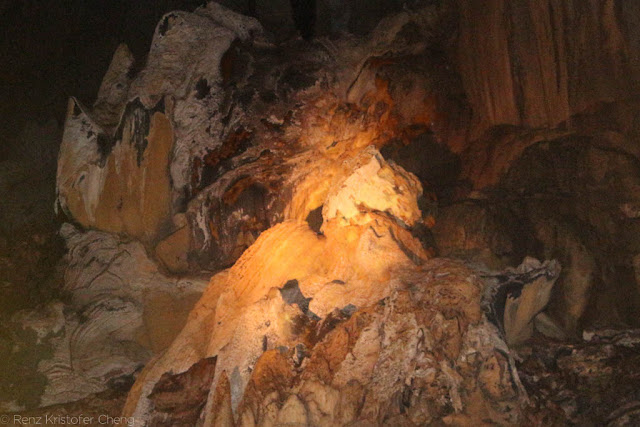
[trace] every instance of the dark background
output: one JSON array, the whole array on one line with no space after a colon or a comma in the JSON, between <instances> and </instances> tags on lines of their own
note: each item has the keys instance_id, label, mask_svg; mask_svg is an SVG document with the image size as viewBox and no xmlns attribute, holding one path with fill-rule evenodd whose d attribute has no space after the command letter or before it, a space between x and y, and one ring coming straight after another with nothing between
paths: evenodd
<instances>
[{"instance_id":1,"label":"dark background","mask_svg":"<svg viewBox=\"0 0 640 427\"><path fill-rule=\"evenodd\" d=\"M20 132L28 121L45 122L53 118L61 128L67 101L70 96L75 96L89 105L95 97L103 75L108 67L112 55L119 43L126 42L138 60L142 60L148 50L156 23L165 12L176 9L193 10L203 2L192 0L1 0L0 5L0 88L0 161L8 158L17 147Z\"/></svg>"}]
</instances>

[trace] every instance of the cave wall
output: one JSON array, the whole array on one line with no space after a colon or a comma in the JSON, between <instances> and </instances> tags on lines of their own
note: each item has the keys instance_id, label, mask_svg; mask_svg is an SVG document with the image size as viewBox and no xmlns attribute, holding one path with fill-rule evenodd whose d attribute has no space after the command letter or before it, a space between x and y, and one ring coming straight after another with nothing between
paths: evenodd
<instances>
[{"instance_id":1,"label":"cave wall","mask_svg":"<svg viewBox=\"0 0 640 427\"><path fill-rule=\"evenodd\" d=\"M398 373L407 375L370 381L374 365L358 379L370 392L366 410L354 409L351 415L309 409L302 421L316 426L320 416L329 426L342 419L413 419L416 424L486 416L495 420L520 417L521 390L499 333L481 314L487 269L506 272L528 255L558 260L563 269L545 283L515 342L526 341L534 331L533 320L552 297L549 313L561 339L576 338L584 325L637 326L640 304L639 206L640 171L637 146L639 105L624 100L637 94L639 70L637 17L640 6L616 1L491 1L476 1L453 2L423 1L424 9L406 10L385 20L368 37L346 37L275 41L258 21L235 14L214 3L190 13L170 12L159 21L145 67L135 67L132 53L123 45L117 50L92 109L71 99L58 164L58 205L79 228L63 227L70 254L64 284L74 299L79 321L56 304L47 338L59 338L55 357L72 367L94 357L105 336L124 322L131 327L118 341L141 349L123 365L126 378L152 354L170 349L142 374L126 409L161 424L170 384L189 379L200 359L207 358L196 399L200 405L210 390L209 407L228 397L236 414L269 421L262 409L272 405L262 375L264 366L333 383L317 395L345 399L362 396L343 387L364 362L332 357L333 350L369 357L383 368L396 363L415 342L419 370L413 370L414 356L398 361ZM355 346L356 334L345 345L340 330L324 341L312 331L333 328L334 316L349 330L364 315L378 320L357 326L411 331L408 341L365 335L362 348ZM287 385L278 391L279 420L290 420L318 402ZM213 277L207 292L188 320L182 309L168 317L168 307L190 305L203 286L166 278L232 267ZM416 372L442 382L442 388L421 396L428 383L408 386ZM58 394L69 378L47 390L48 404L74 398ZM313 367L326 359L345 371L336 378ZM481 268L477 271L448 260L428 260L436 252ZM470 390L480 390L489 397L477 413ZM481 351L475 363L458 356L461 347ZM133 289L126 302L101 299L124 289ZM87 283L71 275L76 267L80 272L101 271ZM68 335L101 324L92 339ZM327 0L317 10L330 15L341 7ZM63 339L86 351L67 356ZM351 2L350 24L364 2ZM317 228L304 224L315 211ZM267 2L254 2L257 17ZM293 286L298 293L293 302L287 298ZM189 323L174 342L183 320ZM106 345L103 354L117 358Z\"/></svg>"},{"instance_id":2,"label":"cave wall","mask_svg":"<svg viewBox=\"0 0 640 427\"><path fill-rule=\"evenodd\" d=\"M640 19L635 2L607 0L570 1L554 0L543 2L532 0L471 0L459 2L459 35L455 54L466 92L475 114L475 136L492 125L509 124L533 127L553 127L567 120L573 115L598 102L625 99L639 90L640 76L638 44L640 39L637 29Z\"/></svg>"}]
</instances>

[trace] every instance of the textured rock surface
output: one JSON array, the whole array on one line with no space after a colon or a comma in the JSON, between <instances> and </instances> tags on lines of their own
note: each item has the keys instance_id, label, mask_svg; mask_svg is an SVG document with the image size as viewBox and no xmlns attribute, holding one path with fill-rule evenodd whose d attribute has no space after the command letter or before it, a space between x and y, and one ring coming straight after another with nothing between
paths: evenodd
<instances>
[{"instance_id":1,"label":"textured rock surface","mask_svg":"<svg viewBox=\"0 0 640 427\"><path fill-rule=\"evenodd\" d=\"M131 77L134 64L134 59L133 55L126 44L120 44L114 54L109 67L103 78L96 100L93 106L93 116L94 120L109 129L115 128L120 120L120 116L125 107L127 100L129 87L131 83Z\"/></svg>"},{"instance_id":2,"label":"textured rock surface","mask_svg":"<svg viewBox=\"0 0 640 427\"><path fill-rule=\"evenodd\" d=\"M580 329L590 325L635 327L640 302L633 260L636 255L637 219L635 210L640 172L638 168L638 153L634 143L638 134L634 116L638 110L637 100L611 103L603 103L571 119L576 130L539 129L531 130L508 126L496 127L487 132L461 155L462 167L461 178L469 183L469 187L457 194L474 199L454 203L440 209L442 219L433 231L442 254L457 256L493 265L497 262L516 263L527 253L542 259L558 259L564 268L547 311L568 334L579 334ZM476 216L481 220L476 223L464 219Z\"/></svg>"},{"instance_id":3,"label":"textured rock surface","mask_svg":"<svg viewBox=\"0 0 640 427\"><path fill-rule=\"evenodd\" d=\"M507 270L491 277L485 291L483 303L486 307L490 319L499 326L504 335L506 342L511 346L516 346L529 340L533 336L535 321L548 304L552 289L560 274L561 266L555 261L547 261L543 263L531 258L526 258L518 268Z\"/></svg>"},{"instance_id":4,"label":"textured rock surface","mask_svg":"<svg viewBox=\"0 0 640 427\"><path fill-rule=\"evenodd\" d=\"M190 265L188 255L191 251L191 230L185 225L177 230L169 236L157 244L155 253L160 262L171 272L176 273L184 273L188 271Z\"/></svg>"},{"instance_id":5,"label":"textured rock surface","mask_svg":"<svg viewBox=\"0 0 640 427\"><path fill-rule=\"evenodd\" d=\"M509 211L507 206L497 206L482 200L466 200L439 209L436 223L432 230L439 256L463 259L469 262L484 265L489 268L499 270L518 263L526 253L517 239L518 228L522 227L517 217Z\"/></svg>"},{"instance_id":6,"label":"textured rock surface","mask_svg":"<svg viewBox=\"0 0 640 427\"><path fill-rule=\"evenodd\" d=\"M110 135L86 113L76 100L71 99L58 164L58 177L57 182L58 203L62 210L84 226L116 233L126 233L147 242L153 241L170 226L171 210L171 191L167 171L173 145L173 130L162 105L158 104L155 108L147 109L137 100L129 104L115 134Z\"/></svg>"},{"instance_id":7,"label":"textured rock surface","mask_svg":"<svg viewBox=\"0 0 640 427\"><path fill-rule=\"evenodd\" d=\"M216 375L201 419L213 425L261 424L279 421L318 425L343 425L352 422L411 422L420 424L443 420L460 424L482 416L511 424L523 419L522 405L526 397L518 386L519 381L497 329L485 320L479 305L483 286L479 278L461 264L443 260L428 261L420 267L411 262L398 247L384 247L385 260L368 256L360 262L356 259L345 265L342 261L353 249L345 248L346 254L337 253L331 242L335 237L327 232L324 244L331 247L330 253L316 255L318 239L305 225L287 222L264 233L229 272L214 277L205 294L192 313L186 327L165 355L145 368L129 397L124 413L152 426L155 412L150 394L165 372L184 373L201 358L217 356ZM285 282L296 279L300 298L284 300ZM382 273L390 267L396 272L391 277ZM358 264L369 267L366 271L358 270ZM399 259L388 259L394 251Z\"/></svg>"},{"instance_id":8,"label":"textured rock surface","mask_svg":"<svg viewBox=\"0 0 640 427\"><path fill-rule=\"evenodd\" d=\"M209 387L206 403L197 416L206 425L249 425L298 422L307 425L342 425L354 422L412 422L420 424L442 420L461 423L480 417L511 423L524 419L524 394L498 329L486 320L480 306L484 283L462 264L444 260L428 261L429 254L409 230L422 217L417 201L422 189L417 179L398 166L386 163L373 147L362 146L357 156L319 159L326 168L303 168L298 192L291 197L303 216L319 202L323 207L321 235L300 220L288 220L263 232L231 268L216 275L192 312L184 329L164 354L145 366L130 394L123 414L134 417L140 425L160 425L174 415L156 401L167 380L191 383L190 390L176 397L180 408L191 408L181 421L194 420L194 410L202 402L195 397L184 403L185 395L202 396L202 387ZM199 360L216 357L214 378L193 385L191 370L200 370ZM334 178L312 194L321 181L316 178L323 172ZM520 338L518 319L504 329ZM529 318L522 321L527 326L541 308L536 306Z\"/></svg>"},{"instance_id":9,"label":"textured rock surface","mask_svg":"<svg viewBox=\"0 0 640 427\"><path fill-rule=\"evenodd\" d=\"M33 390L2 401L4 410L77 400L108 388L127 389L145 362L123 410L141 425L402 425L486 423L536 425L576 418L566 407L564 417L532 390L534 406L530 407L507 342L527 355L527 343L542 333L559 339L576 338L584 325L600 323L625 327L638 324L640 262L637 233L639 179L637 101L620 99L635 94L638 74L636 7L613 1L548 2L493 0L489 2L408 2L402 11L386 18L364 38L340 32L370 26L369 15L356 24L348 15L366 7L363 2L320 2L318 13L332 37L306 41L294 38L275 45L258 22L211 3L192 12L169 12L159 21L145 66L136 66L126 46L118 47L91 111L71 99L58 164L58 206L84 230L67 225L61 230L70 250L65 265L66 306L56 303L13 315L0 350L13 365L29 369ZM205 282L180 276L203 269L214 275L200 301L185 319ZM609 418L616 424L637 414L632 398ZM588 350L580 362L553 354L567 370L594 357ZM512 270L527 255L561 262L538 263ZM2 396L10 395L20 371L0 383ZM467 263L432 258L434 239L440 254L463 258ZM260 17L265 3L246 4ZM612 373L604 363L584 369ZM312 32L295 22L305 39Z\"/></svg>"},{"instance_id":10,"label":"textured rock surface","mask_svg":"<svg viewBox=\"0 0 640 427\"><path fill-rule=\"evenodd\" d=\"M573 343L562 343L541 339L534 340L527 347L520 350L521 361L517 364L524 386L531 392L532 402L536 407L545 408L549 416L544 425L571 423L589 425L609 425L613 426L634 425L638 422L638 399L637 392L640 380L638 369L638 348L640 344L638 330L585 330L583 339Z\"/></svg>"},{"instance_id":11,"label":"textured rock surface","mask_svg":"<svg viewBox=\"0 0 640 427\"><path fill-rule=\"evenodd\" d=\"M390 17L374 31L371 40L342 39L307 45L295 40L281 47L262 41L258 22L211 3L193 13L177 12L165 15L157 27L146 65L132 80L126 71L131 65L125 46L118 50L103 83L103 89L92 113L71 105L59 163L58 184L59 202L63 209L83 225L130 235L153 245L180 228L169 220L175 213L186 213L191 240L182 253L167 254L166 245L158 251L166 267L175 273L200 267L215 269L231 265L262 231L285 219L305 219L310 212L323 206L329 184L353 172L351 166L339 164L353 162L365 146L380 147L398 134L408 140L432 127L442 135L463 135L456 119L467 112L456 78L445 72L447 61L443 55L421 60L419 69L411 69L427 46L421 37L436 41L435 30L445 12L435 5ZM115 129L108 126L106 118L123 98L129 104ZM127 135L120 130L131 128L136 150L128 150ZM385 210L393 200L387 201L369 208ZM111 182L126 183L126 188L112 188ZM157 152L159 157L152 164L145 161ZM401 218L412 224L419 222L417 217ZM402 84L390 84L401 77ZM186 231L179 236L184 244ZM307 162L307 168L296 167Z\"/></svg>"},{"instance_id":12,"label":"textured rock surface","mask_svg":"<svg viewBox=\"0 0 640 427\"><path fill-rule=\"evenodd\" d=\"M104 390L121 381L130 381L130 376L148 361L153 354L166 348L179 331L189 311L207 281L190 279L169 279L160 274L155 264L147 258L143 246L136 242L123 242L113 235L95 231L83 233L66 223L61 231L68 248L64 281L64 292L71 297L70 304L54 303L45 310L17 312L11 320L11 324L23 330L28 340L36 340L34 346L41 349L33 355L33 368L37 367L37 379L32 380L42 385L39 391L34 387L34 382L22 384L16 379L6 387L30 390L27 400L15 402L13 408L32 407L34 403L45 406L74 401ZM13 339L8 342L22 349L21 341ZM28 342L23 350L28 351ZM16 359L15 364L23 363Z\"/></svg>"},{"instance_id":13,"label":"textured rock surface","mask_svg":"<svg viewBox=\"0 0 640 427\"><path fill-rule=\"evenodd\" d=\"M70 101L58 165L58 202L64 211L83 225L117 233L123 232L147 242L154 242L172 231L171 219L175 203L182 203L191 171L189 167L193 157L219 145L220 121L215 117L223 102L224 94L220 91L210 91L209 85L219 85L221 80L219 64L222 56L236 38L245 38L261 28L254 20L232 13L213 3L195 13L178 12L167 14L158 25L146 67L133 81L129 77L133 59L124 45L119 48L106 75L92 112L87 112L74 100ZM185 70L185 64L189 64L190 70ZM165 107L165 95L169 96Z\"/></svg>"},{"instance_id":14,"label":"textured rock surface","mask_svg":"<svg viewBox=\"0 0 640 427\"><path fill-rule=\"evenodd\" d=\"M638 34L632 29L638 25L637 17L623 2L594 0L580 2L550 1L543 5L534 0L519 0L515 1L493 0L489 1L459 1L460 34L457 46L457 61L466 92L474 111L479 130L495 125L508 124L535 127L553 127L599 102L625 99L631 94L637 94L640 75L637 46Z\"/></svg>"},{"instance_id":15,"label":"textured rock surface","mask_svg":"<svg viewBox=\"0 0 640 427\"><path fill-rule=\"evenodd\" d=\"M342 179L338 178L332 185L326 200L323 204L323 218L330 220L334 218L340 218L348 223L353 221L364 211L376 211L385 212L401 221L409 226L413 226L423 218L418 206L418 199L422 194L422 186L416 178L397 166L385 162L380 153L375 150L367 150L353 162L359 166L354 167L351 174Z\"/></svg>"}]
</instances>

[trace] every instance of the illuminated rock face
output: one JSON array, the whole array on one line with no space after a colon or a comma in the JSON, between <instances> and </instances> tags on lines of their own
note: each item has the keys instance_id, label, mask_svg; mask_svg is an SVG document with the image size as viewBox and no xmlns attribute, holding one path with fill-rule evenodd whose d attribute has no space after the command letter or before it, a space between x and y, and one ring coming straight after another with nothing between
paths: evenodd
<instances>
[{"instance_id":1,"label":"illuminated rock face","mask_svg":"<svg viewBox=\"0 0 640 427\"><path fill-rule=\"evenodd\" d=\"M327 219L339 218L347 222L356 221L361 212L376 211L384 212L410 226L415 225L421 218L421 213L418 207L418 199L422 194L422 186L415 176L410 175L400 167L385 162L380 153L375 150L365 150L354 162L359 165L352 173L342 180L335 183L331 189L324 204L323 217Z\"/></svg>"},{"instance_id":2,"label":"illuminated rock face","mask_svg":"<svg viewBox=\"0 0 640 427\"><path fill-rule=\"evenodd\" d=\"M312 232L305 223L285 222L263 233L231 269L215 276L193 312L184 330L164 355L146 366L130 394L124 413L152 426L158 410L153 401L161 376L183 374L202 358L216 357L215 374L211 380L207 402L200 416L206 425L258 425L296 420L310 425L343 425L357 421L404 420L420 424L443 420L466 422L481 416L512 423L522 418L520 405L524 395L497 328L487 322L480 308L483 282L469 269L453 261L417 259L407 254L406 247L393 237L401 227L376 215L362 225L342 225L336 220L325 220L323 237Z\"/></svg>"},{"instance_id":3,"label":"illuminated rock face","mask_svg":"<svg viewBox=\"0 0 640 427\"><path fill-rule=\"evenodd\" d=\"M607 280L632 282L639 274L635 224L637 217L637 148L608 128L604 140L581 140L566 130L519 128L513 125L554 125L585 103L602 99L599 92L580 100L568 85L566 40L552 42L538 20L530 22L541 46L558 46L556 73L534 67L526 51L512 51L506 32L489 38L470 16L486 2L460 2L460 50L475 53L460 58L461 82L442 53L448 39L436 30L451 10L432 1L424 9L406 10L383 21L367 39L345 38L308 44L297 40L278 47L265 42L255 21L232 13L213 2L193 13L177 12L165 15L157 27L146 67L131 77L131 57L124 46L117 51L92 112L71 101L59 160L58 203L81 226L126 235L144 243L124 242L100 231L68 231L71 250L66 284L82 322L65 318L65 334L56 341L54 364L64 364L67 373L49 384L44 401L50 403L77 398L100 389L100 381L128 374L149 359L129 395L124 413L143 425L225 425L472 424L480 419L499 424L542 424L525 407L526 398L507 345L524 344L537 330L562 339L577 330L602 265L617 273ZM199 286L164 276L144 252L145 248L170 273L216 272L182 329L184 310L167 314L193 300ZM493 23L507 16L518 23L534 11L555 22L558 5L514 7L496 1L485 12ZM434 236L441 255L459 257L474 264L435 258L428 237L436 212L429 177L448 187ZM517 269L505 269L530 254L562 263L527 261ZM611 247L623 254L623 268L605 259ZM605 299L608 310L622 317L632 312ZM594 251L604 235L621 240ZM467 145L476 131L501 124ZM514 76L514 68L521 58L528 71ZM618 23L608 20L603 32L612 35ZM557 201L575 192L570 204ZM519 78L523 92L513 92ZM489 45L486 57L475 55ZM546 64L553 59L538 52ZM615 61L617 74L625 64Z\"/></svg>"},{"instance_id":4,"label":"illuminated rock face","mask_svg":"<svg viewBox=\"0 0 640 427\"><path fill-rule=\"evenodd\" d=\"M420 69L409 72L414 61L405 54L418 55L425 47L420 38L437 24L441 12L433 5L415 15L403 12L377 27L371 40L336 40L335 52L322 45L293 43L279 47L263 42L257 21L232 13L213 2L193 13L173 12L163 17L157 28L145 67L134 76L131 55L124 45L117 50L92 111L74 102L70 104L58 169L58 202L63 211L83 226L130 235L151 247L168 270L178 274L203 268L214 270L231 266L261 232L287 219L304 220L315 209L349 220L362 209L388 211L409 226L421 224L417 206L424 180L420 182L377 155L372 163L362 151L369 146L374 151L398 136L403 144L434 127L442 130L442 135L453 135L460 130L449 127L465 110L465 103L445 103L456 84L444 71L445 58L423 61ZM369 187L358 184L360 194L350 194L358 180L367 180ZM188 224L176 224L175 215L185 215ZM388 51L399 53L383 61L377 58ZM345 188L329 195L329 187L336 188L339 180ZM416 34L408 39L404 33L411 27ZM389 83L403 75L401 86ZM374 196L376 185L386 187ZM358 161L363 170L354 171Z\"/></svg>"}]
</instances>

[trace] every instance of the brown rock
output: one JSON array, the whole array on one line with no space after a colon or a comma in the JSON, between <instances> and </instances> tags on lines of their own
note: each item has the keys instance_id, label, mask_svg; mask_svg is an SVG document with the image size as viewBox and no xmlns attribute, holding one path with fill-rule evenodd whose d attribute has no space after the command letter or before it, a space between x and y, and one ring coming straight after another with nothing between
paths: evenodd
<instances>
[{"instance_id":1,"label":"brown rock","mask_svg":"<svg viewBox=\"0 0 640 427\"><path fill-rule=\"evenodd\" d=\"M323 238L301 224L286 222L264 233L227 274L214 277L211 287L192 314L185 330L165 355L145 369L129 397L126 414L146 419L154 413L145 395L167 371L179 372L202 352L178 353L179 349L207 348L206 354L218 356L218 385L211 387L210 407L230 404L239 425L278 422L292 422L331 426L337 423L372 422L406 416L424 422L444 419L452 410L459 414L515 420L521 416L518 402L523 396L521 388L504 389L518 383L508 357L495 358L495 348L506 349L494 329L483 318L480 306L481 283L465 266L444 260L425 261L419 268L398 247L394 250L406 258L404 263L392 262L396 276L385 274L386 257L354 258L352 252L362 247L358 239L367 235L357 226L341 226L337 220L327 221ZM310 307L345 307L350 300L365 308L346 315L317 311L325 320L304 320L299 301L292 307L282 300L277 289L291 277L296 277L303 298L327 301ZM477 388L476 378L481 378L486 389L492 391L484 404L477 406L467 399L467 391ZM319 288L314 284L331 282L321 276L329 273L345 278L345 282ZM294 351L301 343L310 355L298 363ZM382 229L369 245L381 244L387 254L393 250L384 244ZM206 426L218 419L213 411L208 411ZM347 276L340 266L345 261L351 273ZM366 277L367 292L357 284ZM300 256L312 251L318 251L315 257ZM474 352L474 362L465 357ZM358 263L372 268L360 270ZM208 325L215 325L205 336Z\"/></svg>"},{"instance_id":2,"label":"brown rock","mask_svg":"<svg viewBox=\"0 0 640 427\"><path fill-rule=\"evenodd\" d=\"M109 129L115 128L118 124L121 112L125 109L129 87L131 83L131 73L134 63L134 59L133 55L126 44L119 45L114 54L109 67L103 78L93 110L92 114L96 121Z\"/></svg>"},{"instance_id":3,"label":"brown rock","mask_svg":"<svg viewBox=\"0 0 640 427\"><path fill-rule=\"evenodd\" d=\"M189 263L188 258L191 247L191 232L190 227L186 226L179 229L158 243L155 249L155 253L157 257L166 268L172 273L186 273L189 269Z\"/></svg>"},{"instance_id":4,"label":"brown rock","mask_svg":"<svg viewBox=\"0 0 640 427\"><path fill-rule=\"evenodd\" d=\"M233 427L235 424L231 404L231 395L230 384L225 371L220 376L215 391L215 396L211 403L210 408L205 415L206 418L211 420L211 425L223 427Z\"/></svg>"},{"instance_id":5,"label":"brown rock","mask_svg":"<svg viewBox=\"0 0 640 427\"><path fill-rule=\"evenodd\" d=\"M524 254L523 249L518 244L522 240L523 231L517 217L511 213L505 205L481 200L466 200L439 209L437 220L432 230L439 256L458 258L472 262L486 265L490 269L499 270L511 265L518 263Z\"/></svg>"},{"instance_id":6,"label":"brown rock","mask_svg":"<svg viewBox=\"0 0 640 427\"><path fill-rule=\"evenodd\" d=\"M521 354L523 358L518 367L519 374L526 388L531 391L531 404L556 419L546 421L546 425L557 424L634 425L638 413L636 391L639 385L639 376L637 372L639 357L638 348L640 344L638 330L610 329L595 329L583 332L583 339L568 343L545 339L538 339L530 342L529 349Z\"/></svg>"},{"instance_id":7,"label":"brown rock","mask_svg":"<svg viewBox=\"0 0 640 427\"><path fill-rule=\"evenodd\" d=\"M178 334L186 322L189 311L195 304L200 295L196 293L184 295L178 295L167 292L157 291L159 292L148 292L144 304L144 308L142 319L146 333L149 338L150 349L155 353L159 353L168 347Z\"/></svg>"},{"instance_id":8,"label":"brown rock","mask_svg":"<svg viewBox=\"0 0 640 427\"><path fill-rule=\"evenodd\" d=\"M191 426L195 425L204 406L215 370L215 357L201 360L184 373L175 375L167 374L163 375L157 383L149 397L154 408L155 416L149 422L149 426L159 427L164 426Z\"/></svg>"},{"instance_id":9,"label":"brown rock","mask_svg":"<svg viewBox=\"0 0 640 427\"><path fill-rule=\"evenodd\" d=\"M629 47L638 37L632 30L638 23L630 25L616 10L615 2L604 2L593 0L578 3L574 2L554 1L541 5L536 1L521 0L514 2L495 0L489 1L458 1L460 17L457 51L459 70L480 131L492 125L509 124L533 127L552 127L597 102L624 99L632 91L637 91L639 75L637 66L632 67L626 58L638 56ZM477 56L470 52L481 52Z\"/></svg>"},{"instance_id":10,"label":"brown rock","mask_svg":"<svg viewBox=\"0 0 640 427\"><path fill-rule=\"evenodd\" d=\"M22 313L17 319L25 328L32 329L37 337L46 338L49 355L38 364L38 373L43 379L43 392L40 397L41 404L49 405L73 401L104 390L132 374L149 360L155 351L162 352L182 328L189 312L201 293L206 282L194 278L186 279L169 278L161 274L156 266L147 256L144 246L138 242L124 241L114 235L97 231L82 232L66 223L60 233L66 241L68 252L65 258L64 290L68 298L66 306L52 306L61 309Z\"/></svg>"},{"instance_id":11,"label":"brown rock","mask_svg":"<svg viewBox=\"0 0 640 427\"><path fill-rule=\"evenodd\" d=\"M579 331L579 325L587 307L596 282L598 273L596 261L592 253L585 245L574 225L540 212L541 210L532 210L536 231L536 236L545 245L547 257L556 256L563 267L563 271L559 277L554 296L550 303L549 312L567 334L576 336Z\"/></svg>"},{"instance_id":12,"label":"brown rock","mask_svg":"<svg viewBox=\"0 0 640 427\"><path fill-rule=\"evenodd\" d=\"M544 245L544 256L556 258L567 267L559 288L564 295L553 302L553 312L561 314L557 318L566 326L569 333L593 323L605 324L624 323L635 325L640 302L634 281L632 259L637 250L638 225L634 219L626 218L620 210L620 204L635 203L640 185L640 171L635 157L627 152L608 147L610 143L604 138L569 136L533 145L515 162L503 179L502 184L509 192L531 198L526 204L525 214L533 224L538 238ZM588 316L581 316L586 309Z\"/></svg>"},{"instance_id":13,"label":"brown rock","mask_svg":"<svg viewBox=\"0 0 640 427\"><path fill-rule=\"evenodd\" d=\"M126 233L147 242L152 242L170 225L171 211L171 195L168 172L170 154L173 147L173 134L172 127L161 106L150 110L145 109L138 101L130 103L113 140L89 117L75 100L70 100L69 107L58 165L57 191L59 204L64 211L84 226L116 233Z\"/></svg>"},{"instance_id":14,"label":"brown rock","mask_svg":"<svg viewBox=\"0 0 640 427\"><path fill-rule=\"evenodd\" d=\"M277 350L268 350L261 355L251 373L251 377L244 390L243 397L236 410L239 420L254 420L255 424L267 423L276 421L277 408L289 406L290 413L286 416L291 416L293 420L300 417L300 407L296 405L295 396L288 398L288 391L292 384L293 374L291 360L283 355ZM301 413L304 417L304 407Z\"/></svg>"}]
</instances>

